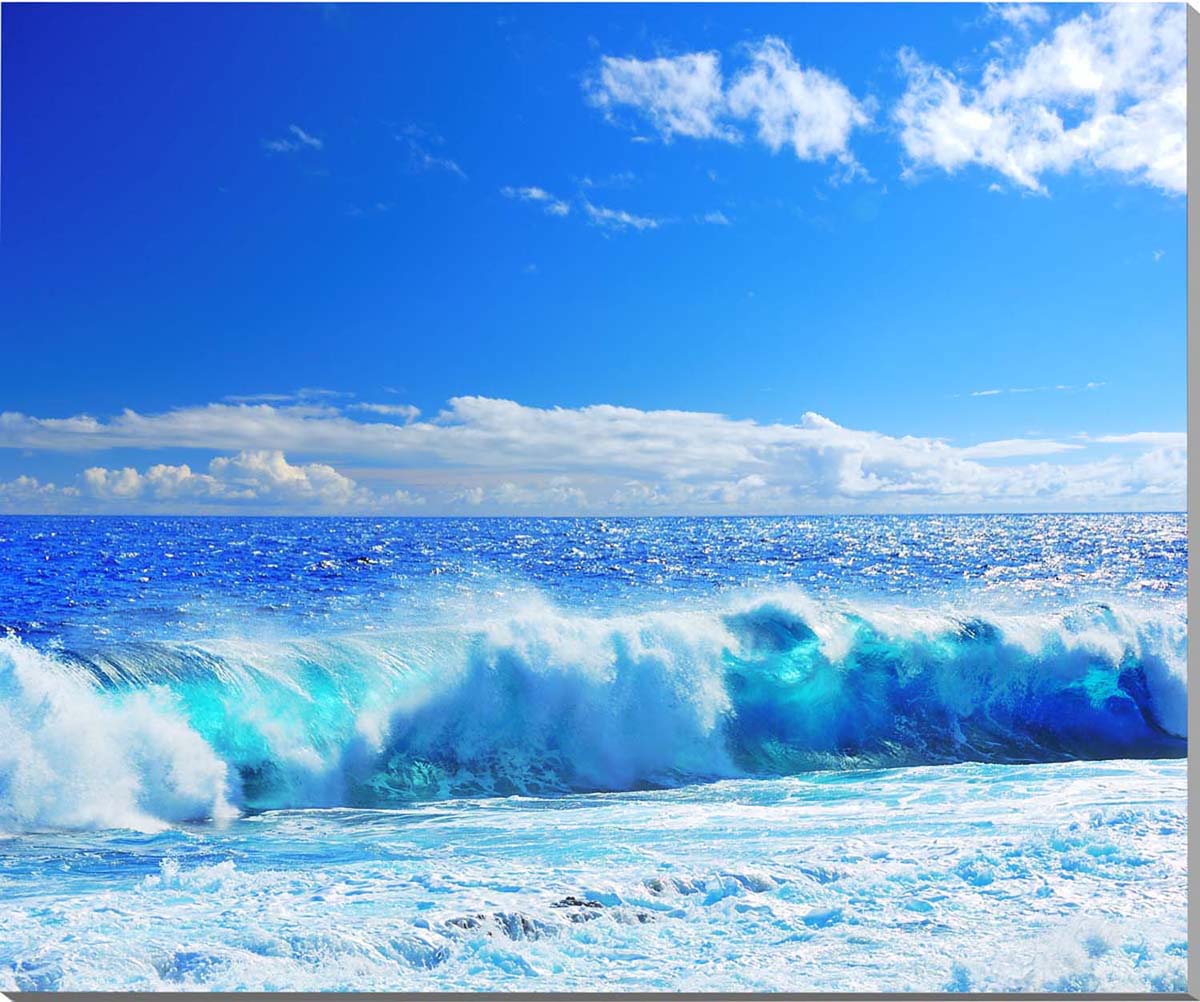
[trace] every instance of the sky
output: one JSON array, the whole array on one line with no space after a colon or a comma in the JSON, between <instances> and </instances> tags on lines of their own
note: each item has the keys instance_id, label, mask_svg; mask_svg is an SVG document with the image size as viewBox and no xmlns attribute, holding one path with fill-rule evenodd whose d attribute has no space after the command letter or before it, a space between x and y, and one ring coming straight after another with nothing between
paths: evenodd
<instances>
[{"instance_id":1,"label":"sky","mask_svg":"<svg viewBox=\"0 0 1200 1002\"><path fill-rule=\"evenodd\" d=\"M1185 6L1004 4L582 5L7 5L3 7L0 143L0 511L90 513L599 514L1169 510L1185 508Z\"/></svg>"}]
</instances>

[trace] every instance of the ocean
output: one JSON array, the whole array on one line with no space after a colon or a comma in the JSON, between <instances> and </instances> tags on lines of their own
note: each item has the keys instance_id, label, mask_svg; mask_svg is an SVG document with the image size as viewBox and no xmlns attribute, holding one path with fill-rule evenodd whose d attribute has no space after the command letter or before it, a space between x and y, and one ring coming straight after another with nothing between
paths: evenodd
<instances>
[{"instance_id":1,"label":"ocean","mask_svg":"<svg viewBox=\"0 0 1200 1002\"><path fill-rule=\"evenodd\" d=\"M223 990L1186 991L1186 515L1085 515L610 519L2 518L0 535L0 990Z\"/></svg>"}]
</instances>

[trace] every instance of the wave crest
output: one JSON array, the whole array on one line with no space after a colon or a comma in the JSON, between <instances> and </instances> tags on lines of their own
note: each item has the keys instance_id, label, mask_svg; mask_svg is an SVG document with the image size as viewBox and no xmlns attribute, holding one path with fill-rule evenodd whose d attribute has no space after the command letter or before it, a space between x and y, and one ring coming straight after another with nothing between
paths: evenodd
<instances>
[{"instance_id":1,"label":"wave crest","mask_svg":"<svg viewBox=\"0 0 1200 1002\"><path fill-rule=\"evenodd\" d=\"M1059 612L963 617L946 612L817 604L797 595L777 595L721 610L677 610L603 619L536 606L470 627L432 627L379 638L344 638L268 644L234 643L125 645L92 654L40 654L14 640L0 641L0 728L12 736L0 752L0 827L150 825L227 815L238 807L373 805L452 796L623 790L748 775L776 775L827 767L890 766L973 760L1015 762L1090 758L1182 756L1186 751L1186 620L1182 612L1152 612L1095 604Z\"/></svg>"}]
</instances>

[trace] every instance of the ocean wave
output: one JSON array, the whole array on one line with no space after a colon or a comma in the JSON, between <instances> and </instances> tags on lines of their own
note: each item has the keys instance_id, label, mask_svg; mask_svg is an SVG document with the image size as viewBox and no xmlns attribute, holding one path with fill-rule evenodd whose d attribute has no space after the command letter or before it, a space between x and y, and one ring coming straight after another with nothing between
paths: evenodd
<instances>
[{"instance_id":1,"label":"ocean wave","mask_svg":"<svg viewBox=\"0 0 1200 1002\"><path fill-rule=\"evenodd\" d=\"M38 651L14 638L0 641L0 829L49 827L151 827L232 816L237 810L305 806L374 806L440 798L639 789L735 777L780 775L825 768L876 767L968 761L1011 762L1182 756L1186 751L1186 618L1182 611L1092 604L1052 612L963 615L950 611L816 603L796 594L777 594L716 609L677 609L608 618L567 612L537 602L477 623L429 626L390 634L291 641L125 644L94 652Z\"/></svg>"}]
</instances>

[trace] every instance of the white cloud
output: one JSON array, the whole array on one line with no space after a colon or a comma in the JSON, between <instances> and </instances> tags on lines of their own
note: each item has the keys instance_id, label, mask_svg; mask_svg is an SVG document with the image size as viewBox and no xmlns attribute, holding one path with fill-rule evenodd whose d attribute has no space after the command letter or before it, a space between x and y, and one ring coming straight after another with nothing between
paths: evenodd
<instances>
[{"instance_id":1,"label":"white cloud","mask_svg":"<svg viewBox=\"0 0 1200 1002\"><path fill-rule=\"evenodd\" d=\"M843 83L814 69L801 67L784 40L768 36L745 47L750 61L726 86L722 73L720 55L711 51L644 60L603 56L597 75L586 83L586 97L612 121L625 108L649 121L666 143L678 136L738 143L743 139L742 128L748 125L760 141L775 153L787 145L799 160L812 161L833 158L849 166L855 163L848 147L852 131L869 123L868 106L856 99Z\"/></svg>"},{"instance_id":2,"label":"white cloud","mask_svg":"<svg viewBox=\"0 0 1200 1002\"><path fill-rule=\"evenodd\" d=\"M1111 4L1059 24L1048 37L1030 46L1004 45L1004 54L988 64L974 86L949 71L925 62L912 50L901 51L901 64L908 86L894 112L911 169L938 168L951 174L970 164L993 169L1027 191L1044 192L1043 177L1080 168L1112 172L1129 181L1149 184L1171 193L1182 193L1186 186L1186 63L1183 5Z\"/></svg>"},{"instance_id":3,"label":"white cloud","mask_svg":"<svg viewBox=\"0 0 1200 1002\"><path fill-rule=\"evenodd\" d=\"M732 221L720 210L716 210L704 214L699 220L706 224L726 226L732 225Z\"/></svg>"},{"instance_id":4,"label":"white cloud","mask_svg":"<svg viewBox=\"0 0 1200 1002\"><path fill-rule=\"evenodd\" d=\"M79 496L80 492L78 488L71 486L61 488L52 483L45 483L32 476L21 475L10 481L0 481L0 511L19 512L52 512L68 510Z\"/></svg>"},{"instance_id":5,"label":"white cloud","mask_svg":"<svg viewBox=\"0 0 1200 1002\"><path fill-rule=\"evenodd\" d=\"M81 476L79 503L173 506L182 510L233 505L271 510L381 511L423 501L431 513L473 506L485 511L586 511L771 512L1183 507L1186 477L1186 436L1181 433L1137 432L1062 443L1049 439L1012 439L959 446L942 440L850 429L811 412L794 423L767 424L695 411L649 411L603 404L578 408L538 408L485 397L457 397L431 419L357 421L334 407L212 404L145 416L129 410L105 422L86 416L59 419L0 414L0 447L62 451L202 449L219 454L202 473L186 465L156 464L145 470L92 466ZM284 454L326 458L342 466L289 461ZM1072 461L1048 462L1040 458L1060 455ZM349 476L345 463L364 463ZM28 496L34 482L15 490Z\"/></svg>"},{"instance_id":6,"label":"white cloud","mask_svg":"<svg viewBox=\"0 0 1200 1002\"><path fill-rule=\"evenodd\" d=\"M544 210L548 214L561 217L567 216L570 211L570 204L537 186L516 187L506 186L500 189L501 194L507 198L541 204Z\"/></svg>"},{"instance_id":7,"label":"white cloud","mask_svg":"<svg viewBox=\"0 0 1200 1002\"><path fill-rule=\"evenodd\" d=\"M290 135L283 138L272 139L263 141L263 146L268 152L279 153L288 153L297 152L305 149L320 150L324 148L322 140L308 133L298 125L292 124L288 129Z\"/></svg>"},{"instance_id":8,"label":"white cloud","mask_svg":"<svg viewBox=\"0 0 1200 1002\"><path fill-rule=\"evenodd\" d=\"M291 464L280 450L244 450L233 456L214 457L205 473L193 471L189 465L155 464L142 473L132 467L112 469L97 466L86 469L82 475L83 489L76 495L104 502L140 502L142 506L251 507L262 510L374 511L421 503L417 498L401 490L376 495L328 465L319 463Z\"/></svg>"},{"instance_id":9,"label":"white cloud","mask_svg":"<svg viewBox=\"0 0 1200 1002\"><path fill-rule=\"evenodd\" d=\"M720 121L725 105L719 55L713 51L646 60L605 56L601 59L598 79L589 82L587 92L591 102L610 115L618 106L628 106L644 114L668 143L674 136L738 140L738 132Z\"/></svg>"},{"instance_id":10,"label":"white cloud","mask_svg":"<svg viewBox=\"0 0 1200 1002\"><path fill-rule=\"evenodd\" d=\"M656 229L662 225L663 220L651 217L637 215L627 211L595 206L585 199L583 204L590 221L596 225L609 229L621 230L632 229L639 230Z\"/></svg>"},{"instance_id":11,"label":"white cloud","mask_svg":"<svg viewBox=\"0 0 1200 1002\"><path fill-rule=\"evenodd\" d=\"M111 470L99 467L92 467L84 471L83 478L91 495L111 499L124 499L136 497L141 494L145 486L143 477L133 467L127 467L120 470ZM165 479L178 481L192 479L192 472L187 466L171 467L161 465L151 468L155 475L162 474Z\"/></svg>"},{"instance_id":12,"label":"white cloud","mask_svg":"<svg viewBox=\"0 0 1200 1002\"><path fill-rule=\"evenodd\" d=\"M870 115L841 82L818 71L800 67L786 44L781 39L768 37L751 47L752 65L736 77L728 92L727 99L730 111L735 117L752 119L756 125L759 139L775 153L787 144L799 160L821 160L831 157L850 164L849 141L852 129L868 124Z\"/></svg>"}]
</instances>

